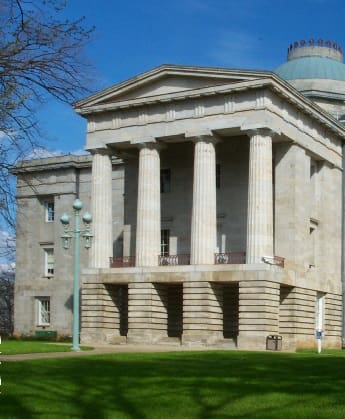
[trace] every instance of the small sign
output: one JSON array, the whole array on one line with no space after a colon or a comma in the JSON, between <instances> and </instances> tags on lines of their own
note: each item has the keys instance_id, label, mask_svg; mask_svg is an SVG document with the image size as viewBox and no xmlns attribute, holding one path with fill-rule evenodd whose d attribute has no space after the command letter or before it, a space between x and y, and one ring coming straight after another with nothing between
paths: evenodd
<instances>
[{"instance_id":1,"label":"small sign","mask_svg":"<svg viewBox=\"0 0 345 419\"><path fill-rule=\"evenodd\" d=\"M322 331L317 331L316 334L316 338L318 339L322 339Z\"/></svg>"}]
</instances>

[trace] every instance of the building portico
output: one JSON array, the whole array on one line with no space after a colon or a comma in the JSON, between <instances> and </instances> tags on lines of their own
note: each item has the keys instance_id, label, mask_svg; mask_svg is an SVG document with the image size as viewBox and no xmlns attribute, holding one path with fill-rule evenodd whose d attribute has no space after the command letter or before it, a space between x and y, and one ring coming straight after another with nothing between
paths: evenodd
<instances>
[{"instance_id":1,"label":"building portico","mask_svg":"<svg viewBox=\"0 0 345 419\"><path fill-rule=\"evenodd\" d=\"M315 347L315 331L323 325L323 347L339 348L341 344L342 301L341 258L342 253L341 220L344 127L330 115L271 72L164 65L98 93L75 104L75 110L87 120L86 149L90 151L90 157L69 163L62 159L42 166L38 163L25 164L20 176L28 176L28 167L43 182L39 189L43 199L32 198L27 187L20 185L19 195L25 209L34 202L60 213L75 196L80 197L92 214L94 243L88 259L84 253L81 286L81 343L138 343L220 347L246 349L266 349L268 336L280 336L283 350ZM17 285L22 295L36 295L39 310L55 305L54 294L43 294L54 282L43 276L34 291L24 284ZM65 297L64 307L68 307L68 280L63 283L70 261L56 248L56 286ZM42 252L48 263L60 232L47 225L40 235L36 253ZM49 184L54 178L47 175L53 166L62 192ZM27 225L19 215L19 231ZM23 259L23 265L31 266L29 259ZM19 245L19 256L27 251ZM37 327L54 327L53 323Z\"/></svg>"},{"instance_id":2,"label":"building portico","mask_svg":"<svg viewBox=\"0 0 345 419\"><path fill-rule=\"evenodd\" d=\"M290 90L272 75L259 81L249 76L247 80L238 80L235 75L229 74L228 84L174 92L165 92L164 79L157 95L147 82L145 101L131 93L128 98L123 90L118 99L116 91L108 93L107 104L101 104L101 97L80 104L77 110L88 118L87 147L93 152L95 146L104 147L125 162L129 187L125 189L124 250L121 257L112 255L111 264L104 257L102 266L92 266L84 271L83 291L89 295L93 287L100 287L107 294L105 284L122 284L128 288L127 301L128 333L123 337L113 323L111 328L105 317L97 323L82 322L82 340L90 343L108 323L105 340L114 341L165 343L174 341L186 345L236 345L240 348L265 348L267 335L283 334L285 348L295 348L299 338L283 325L293 313L290 296L297 292L309 296L308 285L318 277L315 269L305 271L306 264L311 265L307 251L302 262L281 243L291 233L290 226L282 219L292 219L296 227L293 234L302 238L312 219L312 213L308 208L304 214L295 213L293 203L300 199L301 188L310 193L310 161L330 161L336 173L341 166L340 143L328 126L327 117ZM302 162L295 160L280 176L280 167L291 158L295 149L307 156L302 164L306 177L295 182L295 189L289 191L283 201L281 191L287 191L290 176L294 176L293 166ZM92 310L106 300L87 298L83 307L87 318L94 317ZM111 176L104 165L105 185ZM340 204L332 210L337 218L340 214ZM320 281L320 293L327 288L326 282ZM314 341L312 335L303 343L308 346ZM107 222L111 230L111 215L107 214ZM169 324L175 324L175 332L171 333ZM275 110L283 105L283 112Z\"/></svg>"}]
</instances>

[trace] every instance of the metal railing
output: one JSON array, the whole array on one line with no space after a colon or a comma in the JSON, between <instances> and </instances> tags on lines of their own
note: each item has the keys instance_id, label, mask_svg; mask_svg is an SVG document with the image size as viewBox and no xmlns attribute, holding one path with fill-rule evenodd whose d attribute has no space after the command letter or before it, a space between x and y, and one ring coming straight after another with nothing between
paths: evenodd
<instances>
[{"instance_id":1,"label":"metal railing","mask_svg":"<svg viewBox=\"0 0 345 419\"><path fill-rule=\"evenodd\" d=\"M227 253L215 253L214 264L246 264L246 252L229 252ZM158 256L158 262L159 266L165 266L190 265L190 254L179 254L177 255ZM135 256L123 256L121 257L116 257L110 258L110 268L129 267L135 267ZM271 264L284 268L285 258L277 256L275 256L270 259L272 260Z\"/></svg>"},{"instance_id":2,"label":"metal railing","mask_svg":"<svg viewBox=\"0 0 345 419\"><path fill-rule=\"evenodd\" d=\"M121 257L111 257L110 260L110 266L111 268L128 267L134 267L135 265L135 256L123 256Z\"/></svg>"},{"instance_id":3,"label":"metal railing","mask_svg":"<svg viewBox=\"0 0 345 419\"><path fill-rule=\"evenodd\" d=\"M277 256L274 256L274 263L276 266L280 266L280 267L284 268L284 266L285 258Z\"/></svg>"},{"instance_id":4,"label":"metal railing","mask_svg":"<svg viewBox=\"0 0 345 419\"><path fill-rule=\"evenodd\" d=\"M179 254L177 255L158 256L158 263L160 266L181 265L190 265L190 254Z\"/></svg>"},{"instance_id":5,"label":"metal railing","mask_svg":"<svg viewBox=\"0 0 345 419\"><path fill-rule=\"evenodd\" d=\"M244 252L229 252L227 253L215 253L215 264L245 264L246 262L246 253Z\"/></svg>"}]
</instances>

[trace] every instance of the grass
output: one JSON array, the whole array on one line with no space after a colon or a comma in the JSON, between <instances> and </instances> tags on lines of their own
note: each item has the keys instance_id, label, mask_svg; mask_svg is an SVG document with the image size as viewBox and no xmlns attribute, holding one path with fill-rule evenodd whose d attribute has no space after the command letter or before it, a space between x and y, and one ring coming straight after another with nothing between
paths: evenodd
<instances>
[{"instance_id":1,"label":"grass","mask_svg":"<svg viewBox=\"0 0 345 419\"><path fill-rule=\"evenodd\" d=\"M1 418L64 418L167 419L172 418L195 419L254 418L345 418L344 392L345 386L345 355L342 351L324 352L320 355L313 353L266 353L227 351L208 352L186 352L146 354L119 354L3 363L0 368L2 381L1 392Z\"/></svg>"},{"instance_id":2,"label":"grass","mask_svg":"<svg viewBox=\"0 0 345 419\"><path fill-rule=\"evenodd\" d=\"M25 354L30 353L38 353L61 352L70 352L72 344L70 343L58 344L50 342L38 341L30 341L8 340L3 340L0 346L0 350L3 355ZM87 347L82 347L83 350L91 349L93 348Z\"/></svg>"}]
</instances>

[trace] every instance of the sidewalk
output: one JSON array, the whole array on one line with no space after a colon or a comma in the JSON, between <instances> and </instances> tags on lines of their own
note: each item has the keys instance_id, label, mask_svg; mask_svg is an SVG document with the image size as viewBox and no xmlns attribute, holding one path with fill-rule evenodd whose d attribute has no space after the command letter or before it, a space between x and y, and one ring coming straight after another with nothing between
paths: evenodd
<instances>
[{"instance_id":1,"label":"sidewalk","mask_svg":"<svg viewBox=\"0 0 345 419\"><path fill-rule=\"evenodd\" d=\"M62 352L40 353L21 354L13 355L6 355L0 354L0 362L10 362L30 360L41 359L57 358L76 357L97 355L114 353L155 352L161 352L192 351L199 351L212 350L212 348L200 347L188 347L165 345L157 346L159 345L141 345L127 344L125 345L119 345L97 346L93 350L81 351Z\"/></svg>"}]
</instances>

